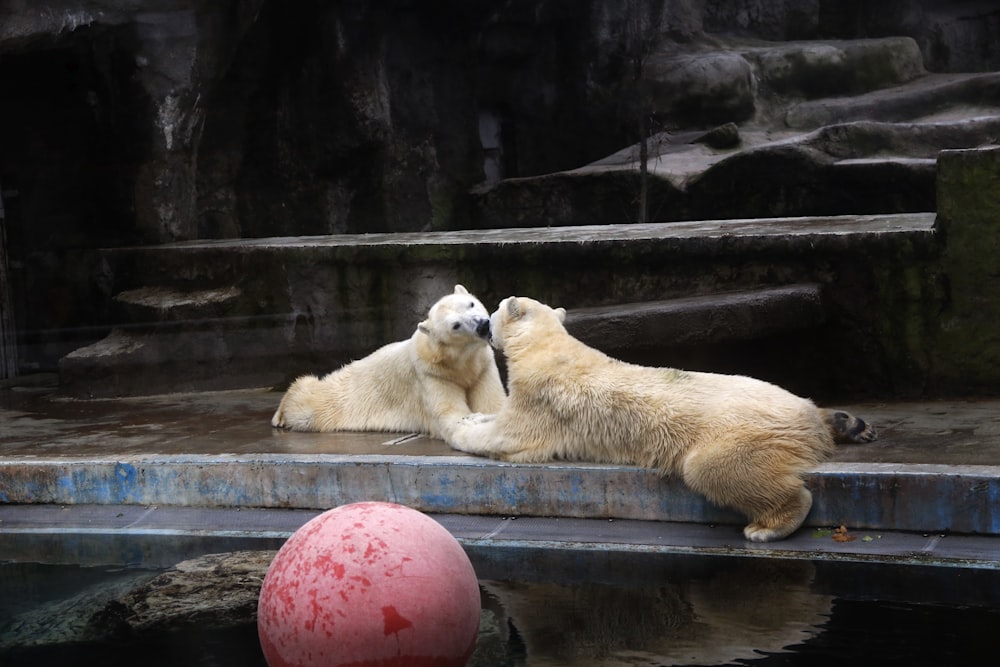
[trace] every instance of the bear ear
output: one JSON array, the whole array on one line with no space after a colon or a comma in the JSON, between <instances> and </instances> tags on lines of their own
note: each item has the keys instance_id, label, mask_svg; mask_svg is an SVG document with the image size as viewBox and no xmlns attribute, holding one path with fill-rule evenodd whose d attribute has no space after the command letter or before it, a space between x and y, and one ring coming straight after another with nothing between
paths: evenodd
<instances>
[{"instance_id":1,"label":"bear ear","mask_svg":"<svg viewBox=\"0 0 1000 667\"><path fill-rule=\"evenodd\" d=\"M454 290L454 294L470 294L464 286L460 284L456 284Z\"/></svg>"},{"instance_id":2,"label":"bear ear","mask_svg":"<svg viewBox=\"0 0 1000 667\"><path fill-rule=\"evenodd\" d=\"M429 336L430 333L429 326L429 320L424 320L418 324L417 330Z\"/></svg>"},{"instance_id":3,"label":"bear ear","mask_svg":"<svg viewBox=\"0 0 1000 667\"><path fill-rule=\"evenodd\" d=\"M561 307L554 309L555 314L560 322L564 322L566 315L566 309Z\"/></svg>"},{"instance_id":4,"label":"bear ear","mask_svg":"<svg viewBox=\"0 0 1000 667\"><path fill-rule=\"evenodd\" d=\"M507 312L509 319L516 319L522 316L523 311L517 297L512 296L506 299Z\"/></svg>"}]
</instances>

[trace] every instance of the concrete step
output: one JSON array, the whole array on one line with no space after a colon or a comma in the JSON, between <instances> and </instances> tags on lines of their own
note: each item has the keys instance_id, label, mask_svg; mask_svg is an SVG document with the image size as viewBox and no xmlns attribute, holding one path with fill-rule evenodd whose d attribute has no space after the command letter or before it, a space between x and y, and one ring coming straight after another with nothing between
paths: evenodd
<instances>
[{"instance_id":1,"label":"concrete step","mask_svg":"<svg viewBox=\"0 0 1000 667\"><path fill-rule=\"evenodd\" d=\"M948 108L962 106L999 108L1000 104L1000 72L966 74L931 74L890 89L873 91L858 95L826 98L801 102L788 109L784 120L788 127L798 129L810 129L833 124L859 120L892 121L904 121L934 114Z\"/></svg>"},{"instance_id":2,"label":"concrete step","mask_svg":"<svg viewBox=\"0 0 1000 667\"><path fill-rule=\"evenodd\" d=\"M140 308L129 308L137 315L133 321L115 327L104 339L70 353L62 362L64 377L86 377L86 385L75 389L79 397L142 395L157 391L207 391L223 388L275 384L284 377L275 375L270 356L284 357L287 342L285 330L295 324L291 316L213 317L196 303L201 291L190 295L170 289L170 297L160 306L149 301ZM583 341L605 351L626 356L674 346L723 344L733 341L745 341L817 327L826 321L820 285L807 284L648 302L569 310L566 328ZM141 290L147 301L167 290ZM101 391L84 393L84 387L99 387ZM209 311L219 305L212 301Z\"/></svg>"},{"instance_id":3,"label":"concrete step","mask_svg":"<svg viewBox=\"0 0 1000 667\"><path fill-rule=\"evenodd\" d=\"M801 216L936 210L937 157L945 150L993 145L1000 134L1000 104L991 107L952 113L946 107L934 106L939 113L910 122L862 120L791 131L781 120L781 128L731 127L736 145L711 148L700 140L704 132L662 132L649 138L649 214L659 220L690 220L711 218ZM553 174L507 180L477 188L472 193L475 226L486 227L545 225L555 226L635 220L640 173L638 145L633 145L583 167ZM841 160L866 160L864 171L853 167L845 170Z\"/></svg>"},{"instance_id":4,"label":"concrete step","mask_svg":"<svg viewBox=\"0 0 1000 667\"><path fill-rule=\"evenodd\" d=\"M818 293L847 304L837 293L854 286L836 283L831 265L889 266L912 263L914 254L934 253L933 214L713 221L486 230L413 234L382 234L192 242L105 251L113 275L121 320L106 338L68 354L59 365L64 389L78 398L283 384L301 373L325 373L386 343L408 337L434 300L462 282L491 308L514 292L568 308L583 322L578 331L593 329L596 319L607 319L599 338L584 338L600 349L605 341L623 346L651 348L661 365L678 362L696 342L707 369L757 373L760 366L732 365L730 360L752 359L729 345L735 340L786 337L778 346L785 357L791 334L809 327L833 331L842 326L857 327L856 317L828 309ZM835 387L839 382L803 374L801 379L820 387ZM802 336L797 344L806 348L820 344L818 336ZM615 323L623 325L616 336L605 336ZM764 345L756 352L763 365L768 356ZM812 386L800 389L815 396Z\"/></svg>"},{"instance_id":5,"label":"concrete step","mask_svg":"<svg viewBox=\"0 0 1000 667\"><path fill-rule=\"evenodd\" d=\"M822 302L822 288L816 284L805 284L660 301L568 310L565 326L570 333L587 344L611 353L677 345L716 343L735 340L748 340L820 326L826 321L826 311Z\"/></svg>"},{"instance_id":6,"label":"concrete step","mask_svg":"<svg viewBox=\"0 0 1000 667\"><path fill-rule=\"evenodd\" d=\"M0 504L101 505L225 508L289 508L321 510L349 502L379 500L401 503L426 512L509 517L556 517L597 520L634 520L727 526L728 540L737 539L745 517L713 505L678 481L643 468L588 463L512 464L457 454L441 441L414 435L375 433L298 433L272 430L268 421L281 396L276 392L254 390L91 401L66 400L41 392L27 391L5 395L0 417ZM817 528L845 525L853 529L1000 535L996 499L1000 493L1000 403L985 400L840 406L868 419L880 429L880 440L870 445L843 447L806 479L815 497L806 526Z\"/></svg>"},{"instance_id":7,"label":"concrete step","mask_svg":"<svg viewBox=\"0 0 1000 667\"><path fill-rule=\"evenodd\" d=\"M106 459L68 458L0 461L0 501L12 504L105 504L118 505L324 509L351 502L378 500L399 503L425 512L488 515L640 520L742 526L745 516L714 505L687 489L679 480L661 477L657 472L635 467L580 463L518 465L443 453L433 456L288 454L224 455L124 455ZM815 498L806 527L848 526L862 529L1000 535L1000 518L995 511L995 499L1000 493L1000 467L903 464L867 464L827 463L805 479Z\"/></svg>"},{"instance_id":8,"label":"concrete step","mask_svg":"<svg viewBox=\"0 0 1000 667\"><path fill-rule=\"evenodd\" d=\"M131 323L134 328L159 326L169 321L180 325L197 326L201 323L217 321L221 318L226 318L243 294L238 287L232 286L207 289L180 289L169 286L156 286L126 290L114 296L113 301L117 308L120 321Z\"/></svg>"},{"instance_id":9,"label":"concrete step","mask_svg":"<svg viewBox=\"0 0 1000 667\"><path fill-rule=\"evenodd\" d=\"M610 573L602 556L613 554L655 559L647 565L662 568L664 556L772 558L901 565L938 566L963 569L962 576L949 575L948 584L935 592L958 604L995 602L996 587L986 586L974 574L998 569L998 537L915 533L850 529L851 541L834 541L829 530L801 530L779 543L747 544L734 527L654 521L430 514L465 546L481 578L507 579L530 561L530 576L545 581L563 581L567 575L565 558L569 554L576 569L590 563L589 580L606 581ZM288 537L323 510L316 510L99 505L0 505L0 560L91 566L126 565L130 567L169 568L195 554L245 550L277 550ZM892 584L880 579L862 578L859 595L893 599ZM921 590L927 586L926 568L914 570L911 585Z\"/></svg>"}]
</instances>

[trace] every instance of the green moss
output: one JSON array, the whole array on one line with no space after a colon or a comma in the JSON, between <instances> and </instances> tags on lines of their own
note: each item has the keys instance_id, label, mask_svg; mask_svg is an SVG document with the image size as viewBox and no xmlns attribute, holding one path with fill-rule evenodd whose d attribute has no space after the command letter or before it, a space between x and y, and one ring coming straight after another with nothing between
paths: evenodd
<instances>
[{"instance_id":1,"label":"green moss","mask_svg":"<svg viewBox=\"0 0 1000 667\"><path fill-rule=\"evenodd\" d=\"M431 215L430 228L435 231L448 230L455 228L456 204L456 193L453 188L440 184L432 184L429 188Z\"/></svg>"},{"instance_id":2,"label":"green moss","mask_svg":"<svg viewBox=\"0 0 1000 667\"><path fill-rule=\"evenodd\" d=\"M935 346L938 372L946 383L960 388L1000 390L1000 332L996 324L1000 319L1000 272L997 261L1000 250L1000 148L944 151L939 159L938 199L939 203L939 223L947 243L943 263L949 284L948 306L941 314Z\"/></svg>"}]
</instances>

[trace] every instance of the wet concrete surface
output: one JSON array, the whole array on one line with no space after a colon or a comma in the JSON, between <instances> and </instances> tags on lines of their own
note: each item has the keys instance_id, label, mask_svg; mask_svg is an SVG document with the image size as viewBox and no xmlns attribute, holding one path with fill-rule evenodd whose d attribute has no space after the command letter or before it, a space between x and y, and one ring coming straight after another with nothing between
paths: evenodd
<instances>
[{"instance_id":1,"label":"wet concrete surface","mask_svg":"<svg viewBox=\"0 0 1000 667\"><path fill-rule=\"evenodd\" d=\"M125 455L320 454L414 456L462 456L440 441L413 434L391 433L300 433L271 428L269 421L283 394L269 388L125 398L82 400L62 397L45 385L0 388L0 457L109 457ZM831 461L838 462L1000 466L1000 399L987 399L878 403L829 406L847 410L878 426L880 437L874 444L840 446Z\"/></svg>"},{"instance_id":2,"label":"wet concrete surface","mask_svg":"<svg viewBox=\"0 0 1000 667\"><path fill-rule=\"evenodd\" d=\"M830 530L801 530L780 543L762 544L746 543L734 526L675 522L583 519L559 517L524 517L430 514L467 548L493 552L492 558L521 551L597 552L610 550L638 554L690 554L768 557L810 560L848 560L901 564L939 565L978 569L1000 569L996 537L850 530L850 541L834 541ZM93 565L125 564L144 567L167 567L195 553L216 553L228 550L275 548L321 510L296 510L114 506L0 506L0 560ZM71 543L67 543L66 534L75 535ZM136 546L146 540L151 546Z\"/></svg>"},{"instance_id":3,"label":"wet concrete surface","mask_svg":"<svg viewBox=\"0 0 1000 667\"><path fill-rule=\"evenodd\" d=\"M454 453L441 441L399 433L341 433L335 434L295 433L272 428L269 421L283 394L266 389L256 389L113 399L80 400L62 397L45 388L0 391L0 456L89 457L154 454L167 455L269 454L384 454L422 456Z\"/></svg>"},{"instance_id":4,"label":"wet concrete surface","mask_svg":"<svg viewBox=\"0 0 1000 667\"><path fill-rule=\"evenodd\" d=\"M681 482L641 468L588 463L510 464L453 452L444 442L409 433L295 433L271 428L269 421L282 393L264 389L89 400L64 398L45 384L0 388L0 505L50 504L319 510L360 500L387 500L435 514L644 521L728 526L724 541L741 540L738 528L746 519L687 490ZM1000 400L982 399L838 405L874 423L882 435L875 444L842 446L806 480L815 498L806 528L846 524L855 529L1000 535Z\"/></svg>"}]
</instances>

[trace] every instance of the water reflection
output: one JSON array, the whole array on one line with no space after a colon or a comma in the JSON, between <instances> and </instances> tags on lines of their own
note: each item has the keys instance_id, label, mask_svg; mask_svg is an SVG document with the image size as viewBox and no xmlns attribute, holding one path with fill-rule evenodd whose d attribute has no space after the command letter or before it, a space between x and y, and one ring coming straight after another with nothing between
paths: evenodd
<instances>
[{"instance_id":1,"label":"water reflection","mask_svg":"<svg viewBox=\"0 0 1000 667\"><path fill-rule=\"evenodd\" d=\"M467 547L482 587L484 607L477 649L470 667L718 665L747 664L774 667L842 667L853 664L928 666L982 664L982 655L992 655L1000 616L1000 569L765 559L721 555L648 553L504 546L486 542ZM134 636L93 639L94 620L116 600L130 600L135 588L150 589L142 582L185 558L212 553L235 554L250 547L277 550L277 540L159 535L38 535L4 534L0 540L0 665L14 667L46 665L133 667L139 653L144 666L266 667L250 609L191 627L154 629ZM233 608L232 599L221 594L222 612ZM48 559L48 564L29 562L32 555ZM186 588L174 597L189 599ZM161 592L174 589L169 580Z\"/></svg>"},{"instance_id":2,"label":"water reflection","mask_svg":"<svg viewBox=\"0 0 1000 667\"><path fill-rule=\"evenodd\" d=\"M483 581L485 608L495 616L501 638L507 643L510 663L534 666L559 665L716 665L761 656L760 652L775 652L802 642L817 632L831 610L832 597L811 591L815 568L809 562L783 561L727 561L726 567L698 573L681 572L677 578L615 585L604 583L561 583L502 580ZM472 664L496 664L483 661Z\"/></svg>"}]
</instances>

